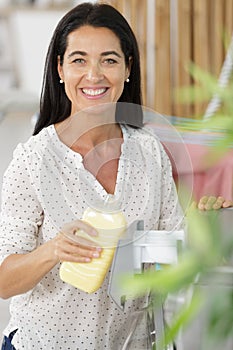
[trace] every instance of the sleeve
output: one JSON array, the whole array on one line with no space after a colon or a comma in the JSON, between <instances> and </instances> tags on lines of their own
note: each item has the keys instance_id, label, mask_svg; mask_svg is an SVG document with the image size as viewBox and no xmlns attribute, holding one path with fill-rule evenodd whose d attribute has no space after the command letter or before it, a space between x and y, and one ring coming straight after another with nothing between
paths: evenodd
<instances>
[{"instance_id":1,"label":"sleeve","mask_svg":"<svg viewBox=\"0 0 233 350\"><path fill-rule=\"evenodd\" d=\"M185 223L184 213L180 205L179 199L174 180L173 180L171 163L162 145L160 143L161 151L161 170L162 174L161 183L161 205L159 225L159 230L167 230L167 231L184 228L186 224Z\"/></svg>"},{"instance_id":2,"label":"sleeve","mask_svg":"<svg viewBox=\"0 0 233 350\"><path fill-rule=\"evenodd\" d=\"M3 177L2 198L0 220L0 264L8 256L12 254L21 254L29 252L36 248L39 229L43 220L43 211L37 198L31 178L30 173L29 153L23 145L19 144L14 152L13 159L7 169Z\"/></svg>"}]
</instances>

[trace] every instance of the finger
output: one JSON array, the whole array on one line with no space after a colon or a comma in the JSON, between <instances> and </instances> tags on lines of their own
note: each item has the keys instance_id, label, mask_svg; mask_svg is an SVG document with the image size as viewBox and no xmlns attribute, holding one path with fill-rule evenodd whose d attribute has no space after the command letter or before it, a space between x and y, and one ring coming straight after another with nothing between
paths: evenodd
<instances>
[{"instance_id":1,"label":"finger","mask_svg":"<svg viewBox=\"0 0 233 350\"><path fill-rule=\"evenodd\" d=\"M66 233L74 233L78 230L82 230L86 232L89 235L94 237L98 235L98 233L96 229L92 226L90 225L86 222L82 220L76 220L63 226L62 231Z\"/></svg>"},{"instance_id":2,"label":"finger","mask_svg":"<svg viewBox=\"0 0 233 350\"><path fill-rule=\"evenodd\" d=\"M54 251L56 256L57 256L60 261L76 261L80 258L84 259L84 261L86 257L88 261L93 258L98 258L100 255L101 249L97 249L93 247L85 246L80 246L76 244L71 243L69 240L65 240L60 234L60 240L59 237L55 243L55 247Z\"/></svg>"},{"instance_id":3,"label":"finger","mask_svg":"<svg viewBox=\"0 0 233 350\"><path fill-rule=\"evenodd\" d=\"M63 237L63 242L60 244L66 246L68 245L68 249L77 249L74 247L81 247L85 249L92 250L100 250L102 249L98 243L97 242L90 239L87 239L78 235L78 232L82 232L78 231L74 233L69 233L61 231L59 234L60 234L60 237ZM81 233L86 236L85 232L83 232Z\"/></svg>"},{"instance_id":4,"label":"finger","mask_svg":"<svg viewBox=\"0 0 233 350\"><path fill-rule=\"evenodd\" d=\"M94 258L99 258L101 254L97 251L92 251L84 249L80 247L73 253L64 251L59 254L59 257L60 261L68 261L72 262L83 261L89 262L90 261Z\"/></svg>"},{"instance_id":5,"label":"finger","mask_svg":"<svg viewBox=\"0 0 233 350\"><path fill-rule=\"evenodd\" d=\"M213 209L213 205L216 203L217 199L215 196L210 196L207 201L205 205L205 209L207 210L211 210Z\"/></svg>"},{"instance_id":6,"label":"finger","mask_svg":"<svg viewBox=\"0 0 233 350\"><path fill-rule=\"evenodd\" d=\"M229 200L225 200L223 203L222 207L223 205L223 209L224 208L232 207L233 205L233 201Z\"/></svg>"},{"instance_id":7,"label":"finger","mask_svg":"<svg viewBox=\"0 0 233 350\"><path fill-rule=\"evenodd\" d=\"M208 202L209 198L209 196L205 196L201 197L201 198L199 202L201 204L206 204Z\"/></svg>"},{"instance_id":8,"label":"finger","mask_svg":"<svg viewBox=\"0 0 233 350\"><path fill-rule=\"evenodd\" d=\"M84 263L88 263L92 261L92 258L86 256L82 256L74 255L73 256L69 254L65 254L65 253L59 258L60 262L67 262Z\"/></svg>"},{"instance_id":9,"label":"finger","mask_svg":"<svg viewBox=\"0 0 233 350\"><path fill-rule=\"evenodd\" d=\"M197 209L197 202L195 201L194 200L191 204L190 209L192 210L193 209Z\"/></svg>"},{"instance_id":10,"label":"finger","mask_svg":"<svg viewBox=\"0 0 233 350\"><path fill-rule=\"evenodd\" d=\"M213 209L217 210L221 208L222 207L225 200L223 197L219 196L216 200L216 201L213 205Z\"/></svg>"},{"instance_id":11,"label":"finger","mask_svg":"<svg viewBox=\"0 0 233 350\"><path fill-rule=\"evenodd\" d=\"M93 242L83 239L81 239L80 242L71 242L70 240L66 241L63 240L63 241L58 242L57 247L59 247L60 251L64 251L73 254L81 254L80 251L90 252L91 255L94 252L103 250L102 249L102 248L98 246Z\"/></svg>"},{"instance_id":12,"label":"finger","mask_svg":"<svg viewBox=\"0 0 233 350\"><path fill-rule=\"evenodd\" d=\"M205 209L205 206L209 198L208 196L203 196L199 201L198 205L198 209L203 210Z\"/></svg>"},{"instance_id":13,"label":"finger","mask_svg":"<svg viewBox=\"0 0 233 350\"><path fill-rule=\"evenodd\" d=\"M91 250L101 249L100 245L95 241L90 239L89 240L87 235L87 238L80 236L81 234L86 236L84 231L77 231L76 234L71 236L72 243L87 249L93 249ZM70 239L69 236L68 239Z\"/></svg>"}]
</instances>

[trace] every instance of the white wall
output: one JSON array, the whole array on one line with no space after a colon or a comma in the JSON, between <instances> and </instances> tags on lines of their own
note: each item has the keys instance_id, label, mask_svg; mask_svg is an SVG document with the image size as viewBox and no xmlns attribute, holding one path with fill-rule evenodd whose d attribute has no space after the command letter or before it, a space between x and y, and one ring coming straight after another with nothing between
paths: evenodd
<instances>
[{"instance_id":1,"label":"white wall","mask_svg":"<svg viewBox=\"0 0 233 350\"><path fill-rule=\"evenodd\" d=\"M21 10L13 11L10 16L9 19L12 37L12 43L13 59L18 79L19 87L24 90L34 94L39 97L42 83L44 64L48 46L54 30L58 22L65 12L66 11L50 11L36 10L29 9L31 10Z\"/></svg>"}]
</instances>

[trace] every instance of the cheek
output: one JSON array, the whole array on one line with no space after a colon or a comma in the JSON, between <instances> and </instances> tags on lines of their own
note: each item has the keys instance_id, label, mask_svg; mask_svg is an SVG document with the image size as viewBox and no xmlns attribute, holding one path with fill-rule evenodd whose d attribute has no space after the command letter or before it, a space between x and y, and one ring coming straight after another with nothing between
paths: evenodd
<instances>
[{"instance_id":1,"label":"cheek","mask_svg":"<svg viewBox=\"0 0 233 350\"><path fill-rule=\"evenodd\" d=\"M79 79L82 73L78 68L77 70L77 66L70 64L71 65L66 64L63 69L64 79L68 82L72 83L76 80Z\"/></svg>"},{"instance_id":2,"label":"cheek","mask_svg":"<svg viewBox=\"0 0 233 350\"><path fill-rule=\"evenodd\" d=\"M71 85L75 83L79 79L80 75L81 74L78 74L77 70L71 69L70 69L66 71L64 75L64 78L67 83Z\"/></svg>"},{"instance_id":3,"label":"cheek","mask_svg":"<svg viewBox=\"0 0 233 350\"><path fill-rule=\"evenodd\" d=\"M118 80L117 86L117 90L119 95L118 97L120 97L124 89L125 81L123 76L122 78Z\"/></svg>"},{"instance_id":4,"label":"cheek","mask_svg":"<svg viewBox=\"0 0 233 350\"><path fill-rule=\"evenodd\" d=\"M65 92L68 99L69 99L72 104L75 103L75 102L77 98L77 94L75 89L73 85L70 84L70 82L67 84L65 84Z\"/></svg>"},{"instance_id":5,"label":"cheek","mask_svg":"<svg viewBox=\"0 0 233 350\"><path fill-rule=\"evenodd\" d=\"M114 83L116 87L116 88L121 89L125 88L124 87L125 77L122 73L123 72L119 72L119 74L114 74L114 76L112 78L112 82L114 82Z\"/></svg>"},{"instance_id":6,"label":"cheek","mask_svg":"<svg viewBox=\"0 0 233 350\"><path fill-rule=\"evenodd\" d=\"M70 72L64 76L65 88L65 90L68 96L71 96L75 94L76 89L78 81L78 79L77 74L72 74L72 72Z\"/></svg>"}]
</instances>

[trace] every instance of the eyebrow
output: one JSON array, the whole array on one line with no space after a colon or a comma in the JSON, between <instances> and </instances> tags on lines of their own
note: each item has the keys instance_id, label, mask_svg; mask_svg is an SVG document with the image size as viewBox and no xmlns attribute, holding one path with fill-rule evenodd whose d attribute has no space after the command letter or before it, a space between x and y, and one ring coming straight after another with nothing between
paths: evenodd
<instances>
[{"instance_id":1,"label":"eyebrow","mask_svg":"<svg viewBox=\"0 0 233 350\"><path fill-rule=\"evenodd\" d=\"M112 51L108 51L101 53L101 55L102 57L110 55L114 55L120 58L123 57L120 54L113 50ZM68 56L68 58L70 58L76 55L87 56L87 53L83 51L76 50L76 51L71 52Z\"/></svg>"}]
</instances>

